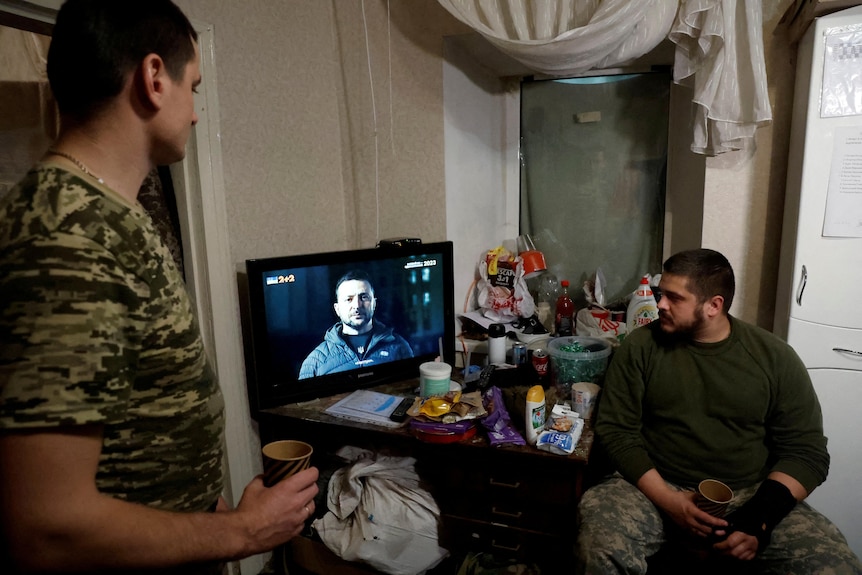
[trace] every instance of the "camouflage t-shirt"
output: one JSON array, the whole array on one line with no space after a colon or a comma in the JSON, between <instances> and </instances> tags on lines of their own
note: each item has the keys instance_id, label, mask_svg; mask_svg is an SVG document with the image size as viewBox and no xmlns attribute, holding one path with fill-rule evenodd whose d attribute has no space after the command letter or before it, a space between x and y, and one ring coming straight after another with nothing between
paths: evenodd
<instances>
[{"instance_id":1,"label":"camouflage t-shirt","mask_svg":"<svg viewBox=\"0 0 862 575\"><path fill-rule=\"evenodd\" d=\"M101 424L105 432L96 480L101 493L166 510L197 511L208 509L217 499L223 487L222 455L223 399L204 350L198 326L182 278L147 213L110 190L92 185L75 174L47 163L34 169L0 203L0 430L41 428L70 425Z\"/></svg>"}]
</instances>

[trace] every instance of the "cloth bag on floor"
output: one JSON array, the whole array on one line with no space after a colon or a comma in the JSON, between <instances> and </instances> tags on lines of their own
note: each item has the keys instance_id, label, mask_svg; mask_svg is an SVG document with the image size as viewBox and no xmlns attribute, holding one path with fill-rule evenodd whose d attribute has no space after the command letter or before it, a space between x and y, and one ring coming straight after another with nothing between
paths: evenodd
<instances>
[{"instance_id":1,"label":"cloth bag on floor","mask_svg":"<svg viewBox=\"0 0 862 575\"><path fill-rule=\"evenodd\" d=\"M414 458L386 456L352 447L344 447L337 453L350 464L334 472L327 488L327 513L311 524L328 548L344 560L362 562L390 575L418 575L432 568L449 554L438 545L439 508L430 493L420 487Z\"/></svg>"}]
</instances>

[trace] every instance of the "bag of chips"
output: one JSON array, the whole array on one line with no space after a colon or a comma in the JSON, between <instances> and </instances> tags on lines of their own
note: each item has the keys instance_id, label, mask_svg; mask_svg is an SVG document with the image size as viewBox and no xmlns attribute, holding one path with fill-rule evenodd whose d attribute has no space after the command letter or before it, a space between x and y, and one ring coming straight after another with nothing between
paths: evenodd
<instances>
[{"instance_id":1,"label":"bag of chips","mask_svg":"<svg viewBox=\"0 0 862 575\"><path fill-rule=\"evenodd\" d=\"M477 301L483 315L495 322L510 323L522 317L531 317L535 312L535 303L528 290L524 276L524 268L522 259L503 247L500 246L485 253L479 264L479 279L477 283Z\"/></svg>"}]
</instances>

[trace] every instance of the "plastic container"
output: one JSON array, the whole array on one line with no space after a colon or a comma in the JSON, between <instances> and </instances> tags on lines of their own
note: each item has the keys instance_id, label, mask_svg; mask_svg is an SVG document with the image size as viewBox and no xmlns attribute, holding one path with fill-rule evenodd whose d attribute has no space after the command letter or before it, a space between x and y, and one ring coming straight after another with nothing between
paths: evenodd
<instances>
[{"instance_id":1,"label":"plastic container","mask_svg":"<svg viewBox=\"0 0 862 575\"><path fill-rule=\"evenodd\" d=\"M601 384L608 364L611 351L611 344L609 340L598 338L579 336L553 338L548 342L547 349L550 356L551 376L551 381L563 398L571 397L572 384L580 382L589 382Z\"/></svg>"},{"instance_id":2,"label":"plastic container","mask_svg":"<svg viewBox=\"0 0 862 575\"><path fill-rule=\"evenodd\" d=\"M630 333L635 329L658 319L658 310L656 300L649 284L648 276L643 276L637 289L632 295L628 308L626 318L626 332Z\"/></svg>"},{"instance_id":3,"label":"plastic container","mask_svg":"<svg viewBox=\"0 0 862 575\"><path fill-rule=\"evenodd\" d=\"M561 281L562 291L556 302L556 313L555 326L557 336L573 336L575 327L575 314L576 312L574 304L568 293L569 282L566 280Z\"/></svg>"},{"instance_id":4,"label":"plastic container","mask_svg":"<svg viewBox=\"0 0 862 575\"><path fill-rule=\"evenodd\" d=\"M528 444L535 445L539 434L543 431L546 417L545 396L543 387L540 385L535 385L529 389L526 396L525 423L526 436L525 438Z\"/></svg>"},{"instance_id":5,"label":"plastic container","mask_svg":"<svg viewBox=\"0 0 862 575\"><path fill-rule=\"evenodd\" d=\"M420 395L425 398L435 396L441 396L449 393L451 378L451 373L452 369L450 365L442 362L425 362L419 365L420 377Z\"/></svg>"}]
</instances>

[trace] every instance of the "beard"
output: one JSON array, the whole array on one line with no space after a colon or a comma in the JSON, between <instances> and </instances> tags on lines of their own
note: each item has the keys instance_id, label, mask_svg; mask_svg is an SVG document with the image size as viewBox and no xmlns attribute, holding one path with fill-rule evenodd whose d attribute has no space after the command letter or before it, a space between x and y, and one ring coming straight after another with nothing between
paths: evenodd
<instances>
[{"instance_id":1,"label":"beard","mask_svg":"<svg viewBox=\"0 0 862 575\"><path fill-rule=\"evenodd\" d=\"M342 319L343 325L354 330L359 334L367 332L371 329L371 314L362 313L357 316L350 316Z\"/></svg>"},{"instance_id":2,"label":"beard","mask_svg":"<svg viewBox=\"0 0 862 575\"><path fill-rule=\"evenodd\" d=\"M690 320L686 321L675 320L663 314L661 310L659 312L659 318L661 330L666 334L682 338L692 338L701 331L705 323L705 319L702 307L698 306Z\"/></svg>"}]
</instances>

